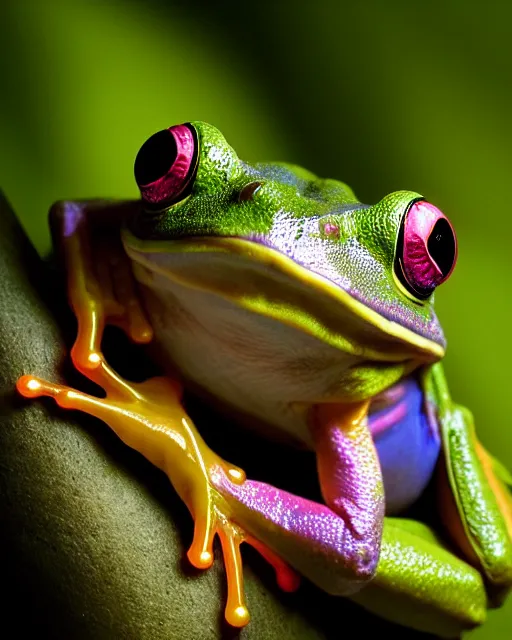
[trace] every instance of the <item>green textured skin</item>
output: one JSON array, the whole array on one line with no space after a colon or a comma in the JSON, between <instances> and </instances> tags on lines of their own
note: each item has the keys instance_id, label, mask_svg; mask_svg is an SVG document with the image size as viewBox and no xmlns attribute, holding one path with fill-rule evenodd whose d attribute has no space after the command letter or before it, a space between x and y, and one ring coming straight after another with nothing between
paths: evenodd
<instances>
[{"instance_id":1,"label":"green textured skin","mask_svg":"<svg viewBox=\"0 0 512 640\"><path fill-rule=\"evenodd\" d=\"M294 224L299 221L296 243L300 243L302 253L316 255L316 265L303 265L322 275L337 273L343 280L334 282L372 309L444 347L444 337L433 308L433 296L424 301L415 299L398 286L394 271L395 252L401 221L412 201L422 198L417 192L401 191L390 194L371 207L361 204L347 185L337 180L319 178L303 168L283 163L260 163L252 166L242 161L216 128L203 122L192 122L199 139L199 152L196 176L190 194L158 215L142 213L132 229L137 237L149 242L195 237L225 237L254 238L283 253L290 255L278 233L272 231L278 217ZM243 187L255 180L263 184L251 200L240 202L238 196ZM335 224L339 229L338 237L331 237L324 231L327 223ZM171 249L179 252L179 243Z\"/></svg>"},{"instance_id":2,"label":"green textured skin","mask_svg":"<svg viewBox=\"0 0 512 640\"><path fill-rule=\"evenodd\" d=\"M329 181L328 198L325 202L304 198L300 192L309 184L314 183L319 194L323 194L322 182L307 170L284 163L268 165L260 164L252 166L241 161L220 132L214 127L205 123L193 122L200 144L197 171L191 194L185 199L175 204L158 218L151 217L151 223L144 227L144 235L149 239L166 239L195 236L226 236L243 237L253 233L267 234L272 227L275 212L283 207L289 208L296 217L309 217L322 212L327 215L334 203L349 204L358 202L351 189L341 182ZM257 200L239 205L238 194L248 182L265 179L267 187L259 192ZM267 179L268 169L282 168L288 179L288 183Z\"/></svg>"},{"instance_id":3,"label":"green textured skin","mask_svg":"<svg viewBox=\"0 0 512 640\"><path fill-rule=\"evenodd\" d=\"M484 572L490 583L498 590L502 585L507 592L512 582L512 541L508 535L506 523L494 494L487 482L475 448L475 431L472 414L468 409L452 402L443 370L439 363L426 370L424 383L428 400L436 406L442 433L442 439L449 480L466 535L481 564Z\"/></svg>"},{"instance_id":4,"label":"green textured skin","mask_svg":"<svg viewBox=\"0 0 512 640\"><path fill-rule=\"evenodd\" d=\"M373 582L351 599L383 617L417 629L427 629L443 638L454 638L459 636L462 630L483 624L486 617L487 598L482 578L478 571L462 562L445 547L442 541L430 528L419 522L400 518L386 518L384 524L382 550L376 575Z\"/></svg>"}]
</instances>

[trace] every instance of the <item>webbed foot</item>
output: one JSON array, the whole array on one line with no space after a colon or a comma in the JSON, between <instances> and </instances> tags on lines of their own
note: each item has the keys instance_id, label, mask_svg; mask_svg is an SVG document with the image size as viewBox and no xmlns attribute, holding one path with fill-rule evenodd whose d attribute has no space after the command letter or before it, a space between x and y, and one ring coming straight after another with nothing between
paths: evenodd
<instances>
[{"instance_id":1,"label":"webbed foot","mask_svg":"<svg viewBox=\"0 0 512 640\"><path fill-rule=\"evenodd\" d=\"M50 396L63 408L80 410L99 418L108 424L127 445L135 449L166 473L174 487L187 506L194 520L194 536L187 555L192 565L204 570L213 564L213 542L216 534L220 540L227 574L228 594L225 613L227 622L236 627L245 626L249 620L249 613L245 600L240 545L244 542L251 544L276 570L278 584L288 592L298 587L298 578L278 556L263 544L248 534L232 517L232 506L218 491L211 482L211 475L218 475L220 468L233 485L243 484L246 476L241 469L228 463L208 448L181 405L181 385L168 378L153 378L142 383L133 384L113 374L104 360L100 360L95 379L101 378L101 385L106 391L106 398L94 397L72 388L30 376L23 376L17 383L18 390L26 397Z\"/></svg>"}]
</instances>

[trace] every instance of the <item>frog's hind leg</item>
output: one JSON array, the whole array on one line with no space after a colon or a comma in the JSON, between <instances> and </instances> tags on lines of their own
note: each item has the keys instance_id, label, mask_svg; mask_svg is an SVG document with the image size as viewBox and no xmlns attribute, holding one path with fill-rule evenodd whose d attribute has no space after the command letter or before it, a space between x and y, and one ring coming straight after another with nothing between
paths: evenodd
<instances>
[{"instance_id":1,"label":"frog's hind leg","mask_svg":"<svg viewBox=\"0 0 512 640\"><path fill-rule=\"evenodd\" d=\"M387 620L442 638L460 638L461 634L482 624L486 620L487 596L482 576L476 569L451 553L430 528L420 522L399 518L385 518L381 554L375 577L366 588L350 597L354 601Z\"/></svg>"},{"instance_id":2,"label":"frog's hind leg","mask_svg":"<svg viewBox=\"0 0 512 640\"><path fill-rule=\"evenodd\" d=\"M506 525L509 536L512 540L512 476L500 461L489 453L475 435L475 446L478 458L481 464L488 482L495 496Z\"/></svg>"},{"instance_id":3,"label":"frog's hind leg","mask_svg":"<svg viewBox=\"0 0 512 640\"><path fill-rule=\"evenodd\" d=\"M491 606L499 606L512 588L512 503L509 487L511 480L510 475L502 465L488 454L477 439L472 414L468 409L453 402L450 396L441 363L438 363L425 373L424 384L429 398L437 413L443 444L443 454L439 468L438 486L439 506L446 529L465 559L485 575Z\"/></svg>"}]
</instances>

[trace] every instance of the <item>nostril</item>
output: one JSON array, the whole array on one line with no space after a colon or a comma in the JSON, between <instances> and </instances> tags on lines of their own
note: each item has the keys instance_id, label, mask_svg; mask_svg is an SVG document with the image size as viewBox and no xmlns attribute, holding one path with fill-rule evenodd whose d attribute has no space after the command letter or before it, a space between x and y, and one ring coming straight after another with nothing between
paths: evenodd
<instances>
[{"instance_id":1,"label":"nostril","mask_svg":"<svg viewBox=\"0 0 512 640\"><path fill-rule=\"evenodd\" d=\"M140 149L136 157L134 169L135 179L139 187L147 186L152 183L163 177L169 172L177 157L177 147L175 139L169 128L156 133L145 142Z\"/></svg>"}]
</instances>

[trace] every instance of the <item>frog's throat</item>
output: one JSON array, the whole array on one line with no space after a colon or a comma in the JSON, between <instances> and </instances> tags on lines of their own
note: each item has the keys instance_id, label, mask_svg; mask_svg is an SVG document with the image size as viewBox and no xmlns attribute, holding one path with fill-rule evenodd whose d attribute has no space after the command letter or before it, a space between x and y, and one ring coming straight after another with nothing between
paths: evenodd
<instances>
[{"instance_id":1,"label":"frog's throat","mask_svg":"<svg viewBox=\"0 0 512 640\"><path fill-rule=\"evenodd\" d=\"M346 352L376 361L397 362L413 359L421 363L435 362L443 357L445 352L443 346L381 315L353 297L346 291L334 285L326 278L309 270L278 251L247 240L235 238L212 237L159 241L141 241L127 229L123 229L122 238L125 249L130 258L150 271L182 285L218 295L248 310L294 327ZM233 269L232 278L219 278L215 269L195 268L173 268L164 262L156 259L159 254L191 254L197 253L239 256L267 269L266 278L256 276L249 278L237 269ZM338 319L334 323L332 311L321 316L319 309L321 296L330 309L343 309L348 321L340 328ZM280 283L279 279L301 285L294 295ZM318 296L303 296L305 290L317 292Z\"/></svg>"}]
</instances>

